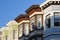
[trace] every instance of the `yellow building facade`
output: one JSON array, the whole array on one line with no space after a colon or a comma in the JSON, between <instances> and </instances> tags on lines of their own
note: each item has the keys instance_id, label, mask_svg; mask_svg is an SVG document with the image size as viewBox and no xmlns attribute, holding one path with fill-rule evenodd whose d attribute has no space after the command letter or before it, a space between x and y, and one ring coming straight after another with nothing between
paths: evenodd
<instances>
[{"instance_id":1,"label":"yellow building facade","mask_svg":"<svg viewBox=\"0 0 60 40\"><path fill-rule=\"evenodd\" d=\"M18 23L15 21L10 21L7 25L9 29L9 40L18 40Z\"/></svg>"}]
</instances>

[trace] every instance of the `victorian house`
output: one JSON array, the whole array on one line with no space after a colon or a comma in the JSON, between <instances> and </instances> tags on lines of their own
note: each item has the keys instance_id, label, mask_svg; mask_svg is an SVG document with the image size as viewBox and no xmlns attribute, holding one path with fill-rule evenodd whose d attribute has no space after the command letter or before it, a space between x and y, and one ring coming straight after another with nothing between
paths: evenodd
<instances>
[{"instance_id":1,"label":"victorian house","mask_svg":"<svg viewBox=\"0 0 60 40\"><path fill-rule=\"evenodd\" d=\"M0 40L60 40L60 0L46 0L45 2L40 5L33 5L30 7L25 11L27 13L25 14L21 14L13 20L7 23L6 27L1 28L0 31Z\"/></svg>"}]
</instances>

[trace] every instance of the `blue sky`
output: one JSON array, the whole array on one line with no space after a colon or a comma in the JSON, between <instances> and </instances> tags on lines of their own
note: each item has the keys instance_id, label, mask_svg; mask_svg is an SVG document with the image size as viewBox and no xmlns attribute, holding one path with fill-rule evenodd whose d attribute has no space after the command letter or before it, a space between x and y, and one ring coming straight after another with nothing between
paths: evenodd
<instances>
[{"instance_id":1,"label":"blue sky","mask_svg":"<svg viewBox=\"0 0 60 40\"><path fill-rule=\"evenodd\" d=\"M25 13L26 8L27 10L31 5L38 4L42 4L40 3L44 2L44 0L0 0L0 28L5 26L9 21L14 20L14 18L15 18L19 15Z\"/></svg>"}]
</instances>

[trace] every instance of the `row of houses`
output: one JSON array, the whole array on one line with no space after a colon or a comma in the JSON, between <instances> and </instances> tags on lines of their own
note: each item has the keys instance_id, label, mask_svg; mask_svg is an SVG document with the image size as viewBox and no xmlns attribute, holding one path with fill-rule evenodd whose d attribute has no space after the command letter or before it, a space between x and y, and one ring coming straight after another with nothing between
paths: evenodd
<instances>
[{"instance_id":1,"label":"row of houses","mask_svg":"<svg viewBox=\"0 0 60 40\"><path fill-rule=\"evenodd\" d=\"M21 14L13 20L7 23L6 26L1 28L0 31L0 40L60 40L60 0L46 0L45 2L40 5L33 5L30 7L25 11L27 13L25 14Z\"/></svg>"}]
</instances>

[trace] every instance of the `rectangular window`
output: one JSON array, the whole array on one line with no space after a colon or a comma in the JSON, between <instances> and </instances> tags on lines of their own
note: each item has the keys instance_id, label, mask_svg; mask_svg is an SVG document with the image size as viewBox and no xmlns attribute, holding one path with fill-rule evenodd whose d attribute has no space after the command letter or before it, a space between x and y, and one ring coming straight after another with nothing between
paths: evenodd
<instances>
[{"instance_id":1,"label":"rectangular window","mask_svg":"<svg viewBox=\"0 0 60 40\"><path fill-rule=\"evenodd\" d=\"M31 32L34 28L35 22L35 17L32 17L30 20L30 30Z\"/></svg>"},{"instance_id":2,"label":"rectangular window","mask_svg":"<svg viewBox=\"0 0 60 40\"><path fill-rule=\"evenodd\" d=\"M38 29L42 29L40 27L40 20L38 23Z\"/></svg>"},{"instance_id":3,"label":"rectangular window","mask_svg":"<svg viewBox=\"0 0 60 40\"><path fill-rule=\"evenodd\" d=\"M5 39L8 40L8 37L7 34Z\"/></svg>"},{"instance_id":4,"label":"rectangular window","mask_svg":"<svg viewBox=\"0 0 60 40\"><path fill-rule=\"evenodd\" d=\"M23 26L21 24L19 27L19 37L21 37L23 33Z\"/></svg>"},{"instance_id":5,"label":"rectangular window","mask_svg":"<svg viewBox=\"0 0 60 40\"><path fill-rule=\"evenodd\" d=\"M29 24L27 23L25 24L24 25L24 34L27 35L28 35L29 31Z\"/></svg>"},{"instance_id":6,"label":"rectangular window","mask_svg":"<svg viewBox=\"0 0 60 40\"><path fill-rule=\"evenodd\" d=\"M15 30L13 30L13 39L15 39Z\"/></svg>"},{"instance_id":7,"label":"rectangular window","mask_svg":"<svg viewBox=\"0 0 60 40\"><path fill-rule=\"evenodd\" d=\"M51 20L50 22L51 18L50 20L50 15L49 13L46 17L45 23L46 21L46 25L49 29L51 26Z\"/></svg>"},{"instance_id":8,"label":"rectangular window","mask_svg":"<svg viewBox=\"0 0 60 40\"><path fill-rule=\"evenodd\" d=\"M41 29L41 23L42 25L41 20L41 15L37 16L37 29Z\"/></svg>"},{"instance_id":9,"label":"rectangular window","mask_svg":"<svg viewBox=\"0 0 60 40\"><path fill-rule=\"evenodd\" d=\"M33 31L35 28L34 27L34 23L35 22L31 23Z\"/></svg>"},{"instance_id":10,"label":"rectangular window","mask_svg":"<svg viewBox=\"0 0 60 40\"><path fill-rule=\"evenodd\" d=\"M59 17L60 13L58 12L54 12L54 26L60 26L60 15Z\"/></svg>"}]
</instances>

